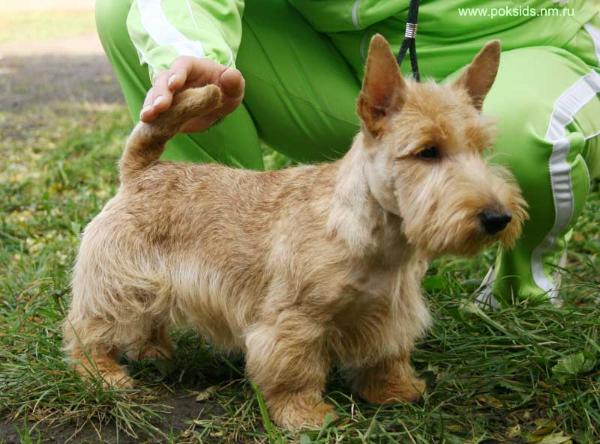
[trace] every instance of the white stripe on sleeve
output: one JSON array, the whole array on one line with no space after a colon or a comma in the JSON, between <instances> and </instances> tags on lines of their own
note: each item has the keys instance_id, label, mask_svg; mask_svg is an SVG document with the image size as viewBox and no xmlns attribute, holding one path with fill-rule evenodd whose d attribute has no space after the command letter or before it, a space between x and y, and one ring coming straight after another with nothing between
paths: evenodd
<instances>
[{"instance_id":1,"label":"white stripe on sleeve","mask_svg":"<svg viewBox=\"0 0 600 444\"><path fill-rule=\"evenodd\" d=\"M200 42L191 40L186 37L169 22L161 6L161 0L137 0L142 25L150 37L159 45L170 46L174 47L179 55L183 55L197 57L204 57L204 50Z\"/></svg>"}]
</instances>

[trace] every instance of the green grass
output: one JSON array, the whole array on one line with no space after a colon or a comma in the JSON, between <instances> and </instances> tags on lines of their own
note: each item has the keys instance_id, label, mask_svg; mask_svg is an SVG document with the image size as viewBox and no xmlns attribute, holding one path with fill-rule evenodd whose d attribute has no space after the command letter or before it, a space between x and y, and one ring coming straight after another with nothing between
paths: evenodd
<instances>
[{"instance_id":1,"label":"green grass","mask_svg":"<svg viewBox=\"0 0 600 444\"><path fill-rule=\"evenodd\" d=\"M0 44L11 42L26 42L45 39L68 37L72 37L95 32L94 17L92 12L84 11L19 11L17 12L7 12L0 16Z\"/></svg>"},{"instance_id":2,"label":"green grass","mask_svg":"<svg viewBox=\"0 0 600 444\"><path fill-rule=\"evenodd\" d=\"M174 332L178 349L173 363L131 363L132 370L141 383L132 391L104 390L99 384L81 381L66 365L60 350L61 338L60 324L69 300L68 282L80 231L116 190L116 161L130 125L122 107L98 109L70 103L57 108L37 110L46 123L25 131L26 137L0 139L0 153L5 161L0 177L0 412L17 426L22 440L34 442L40 437L39 426L68 427L70 434L92 422L102 437L107 432L175 442L284 442L292 437L272 426L260 395L244 377L242 358L221 355L190 332ZM595 299L600 289L598 275L600 193L596 187L578 226L570 253L569 273L564 276L563 294L567 302L565 309L523 304L486 314L471 304L473 290L493 258L491 251L473 260L448 259L434 263L425 282L435 320L434 328L419 345L413 361L430 386L423 402L413 405L373 406L353 398L340 375L333 374L326 395L336 406L341 419L319 431L302 434L300 442L568 442L592 442L600 440L600 311ZM201 392L211 386L207 401L198 404L198 418L190 414L183 429L169 430L164 421L171 400L183 394ZM0 113L0 124L24 125L29 118ZM270 162L276 166L282 160L270 154Z\"/></svg>"}]
</instances>

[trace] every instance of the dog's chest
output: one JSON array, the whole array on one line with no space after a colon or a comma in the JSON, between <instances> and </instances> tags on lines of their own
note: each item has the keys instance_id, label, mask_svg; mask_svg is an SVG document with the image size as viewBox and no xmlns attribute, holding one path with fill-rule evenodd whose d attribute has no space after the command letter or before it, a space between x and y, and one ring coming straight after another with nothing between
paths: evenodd
<instances>
[{"instance_id":1,"label":"dog's chest","mask_svg":"<svg viewBox=\"0 0 600 444\"><path fill-rule=\"evenodd\" d=\"M337 360L345 367L359 367L367 363L376 361L386 356L396 356L404 350L408 349L417 337L423 333L429 324L429 314L419 289L419 283L424 267L418 261L396 269L373 269L358 273L351 273L349 279L341 286L342 290L338 296L337 309L329 331L329 346Z\"/></svg>"},{"instance_id":2,"label":"dog's chest","mask_svg":"<svg viewBox=\"0 0 600 444\"><path fill-rule=\"evenodd\" d=\"M376 313L380 315L385 312L389 312L399 290L399 274L397 270L378 270L361 270L350 275L349 279L340 285L340 292L338 296L338 310L337 321L346 328L350 328L362 320L366 320Z\"/></svg>"},{"instance_id":3,"label":"dog's chest","mask_svg":"<svg viewBox=\"0 0 600 444\"><path fill-rule=\"evenodd\" d=\"M381 298L387 299L394 287L398 282L398 270L368 270L358 274L348 282L348 289L356 295L361 297L357 303L366 302Z\"/></svg>"}]
</instances>

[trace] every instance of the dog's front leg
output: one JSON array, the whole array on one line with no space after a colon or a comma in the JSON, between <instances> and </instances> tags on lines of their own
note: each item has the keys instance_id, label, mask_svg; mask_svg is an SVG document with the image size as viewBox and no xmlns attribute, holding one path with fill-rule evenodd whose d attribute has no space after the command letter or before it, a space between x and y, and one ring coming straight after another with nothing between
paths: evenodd
<instances>
[{"instance_id":1,"label":"dog's front leg","mask_svg":"<svg viewBox=\"0 0 600 444\"><path fill-rule=\"evenodd\" d=\"M262 391L272 417L277 424L291 430L303 428L320 428L327 414L335 416L333 407L323 401L322 395L330 365L330 360L325 346L324 327L303 315L291 314L286 316L281 315L275 325L255 325L246 338L247 355L246 360L247 371L251 379Z\"/></svg>"},{"instance_id":2,"label":"dog's front leg","mask_svg":"<svg viewBox=\"0 0 600 444\"><path fill-rule=\"evenodd\" d=\"M407 355L394 358L388 358L381 361L373 366L360 369L355 372L353 376L353 382L354 388L360 397L372 403L379 404L391 403L399 401L405 401L412 402L418 400L424 392L426 386L424 381L416 377L415 372L410 362L410 356Z\"/></svg>"}]
</instances>

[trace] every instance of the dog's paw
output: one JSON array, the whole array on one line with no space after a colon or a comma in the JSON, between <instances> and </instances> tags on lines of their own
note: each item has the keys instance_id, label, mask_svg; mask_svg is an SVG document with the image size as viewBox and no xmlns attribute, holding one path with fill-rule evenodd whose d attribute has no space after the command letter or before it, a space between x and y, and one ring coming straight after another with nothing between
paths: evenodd
<instances>
[{"instance_id":1,"label":"dog's paw","mask_svg":"<svg viewBox=\"0 0 600 444\"><path fill-rule=\"evenodd\" d=\"M275 421L288 430L315 429L320 429L326 421L327 415L332 421L338 418L332 405L323 402L318 405L310 409L302 410L304 409L298 410L289 409L283 417L280 416L279 420Z\"/></svg>"},{"instance_id":2,"label":"dog's paw","mask_svg":"<svg viewBox=\"0 0 600 444\"><path fill-rule=\"evenodd\" d=\"M170 360L172 357L172 352L171 347L154 344L149 344L140 351L138 355L138 360L151 359L155 359Z\"/></svg>"},{"instance_id":3,"label":"dog's paw","mask_svg":"<svg viewBox=\"0 0 600 444\"><path fill-rule=\"evenodd\" d=\"M320 429L328 418L331 421L338 419L333 406L321 400L315 403L314 398L304 398L292 395L286 398L282 398L274 402L269 403L272 415L275 422L282 427L288 430L315 429Z\"/></svg>"},{"instance_id":4,"label":"dog's paw","mask_svg":"<svg viewBox=\"0 0 600 444\"><path fill-rule=\"evenodd\" d=\"M118 364L112 353L95 353L85 354L80 351L78 351L72 355L74 368L79 375L85 379L93 379L100 377L105 388L113 387L120 388L132 388L134 384L133 379L128 374L126 368Z\"/></svg>"},{"instance_id":5,"label":"dog's paw","mask_svg":"<svg viewBox=\"0 0 600 444\"><path fill-rule=\"evenodd\" d=\"M419 400L422 396L426 388L426 384L424 380L414 377L399 380L380 385L372 385L360 391L359 396L370 403L377 404L387 404L401 401L406 402L414 402Z\"/></svg>"}]
</instances>

